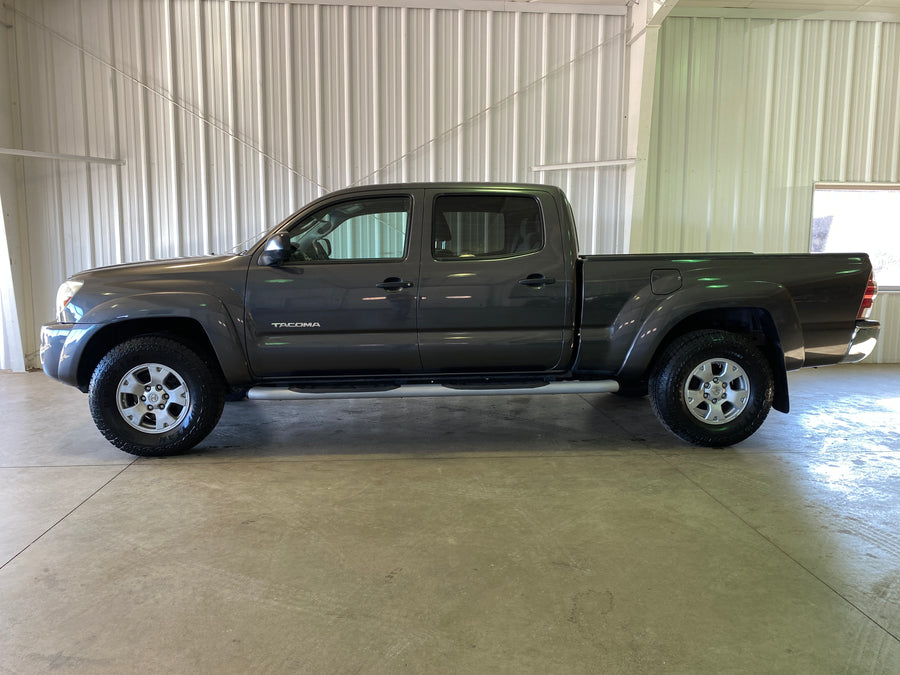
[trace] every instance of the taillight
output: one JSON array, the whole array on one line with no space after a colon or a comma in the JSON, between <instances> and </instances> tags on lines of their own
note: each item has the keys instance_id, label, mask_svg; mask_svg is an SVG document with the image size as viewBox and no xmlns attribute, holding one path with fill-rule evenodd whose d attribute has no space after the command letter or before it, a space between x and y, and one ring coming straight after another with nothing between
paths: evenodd
<instances>
[{"instance_id":1,"label":"taillight","mask_svg":"<svg viewBox=\"0 0 900 675\"><path fill-rule=\"evenodd\" d=\"M875 298L877 294L877 285L872 274L870 274L865 293L861 303L857 318L860 319L866 319L870 316L874 303Z\"/></svg>"}]
</instances>

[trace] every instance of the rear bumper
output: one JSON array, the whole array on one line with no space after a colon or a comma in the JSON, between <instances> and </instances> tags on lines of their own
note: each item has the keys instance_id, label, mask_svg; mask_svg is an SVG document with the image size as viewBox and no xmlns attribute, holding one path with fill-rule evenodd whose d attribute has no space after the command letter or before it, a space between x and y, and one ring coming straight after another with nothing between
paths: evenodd
<instances>
[{"instance_id":1,"label":"rear bumper","mask_svg":"<svg viewBox=\"0 0 900 675\"><path fill-rule=\"evenodd\" d=\"M862 320L858 320L846 353L840 362L843 363L856 363L868 357L875 349L880 331L880 325L877 321Z\"/></svg>"}]
</instances>

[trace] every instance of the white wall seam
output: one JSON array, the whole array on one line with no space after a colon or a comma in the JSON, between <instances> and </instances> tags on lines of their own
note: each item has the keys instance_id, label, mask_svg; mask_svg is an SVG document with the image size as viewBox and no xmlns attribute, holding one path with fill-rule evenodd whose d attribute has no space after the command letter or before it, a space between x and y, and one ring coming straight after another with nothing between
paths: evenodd
<instances>
[{"instance_id":1,"label":"white wall seam","mask_svg":"<svg viewBox=\"0 0 900 675\"><path fill-rule=\"evenodd\" d=\"M491 10L486 13L485 50L485 75L484 96L485 100L484 135L484 143L483 174L485 181L490 179L492 154L491 149L492 139L491 134L492 124L493 94L492 89L493 75L492 70L493 66L492 51L493 26L494 14Z\"/></svg>"},{"instance_id":2,"label":"white wall seam","mask_svg":"<svg viewBox=\"0 0 900 675\"><path fill-rule=\"evenodd\" d=\"M428 181L437 181L438 173L438 149L435 144L438 136L438 106L441 99L439 92L438 57L438 14L436 8L430 8L428 13L429 40L428 38L428 56L429 92L427 103L428 111L428 136L433 144L428 155Z\"/></svg>"},{"instance_id":3,"label":"white wall seam","mask_svg":"<svg viewBox=\"0 0 900 675\"><path fill-rule=\"evenodd\" d=\"M599 111L603 94L603 65L602 54L596 72L596 78L592 84L596 88L592 103L592 110ZM598 250L597 242L600 225L600 209L592 209L591 216L590 239L589 246L591 251ZM592 201L596 205L601 197L599 174L603 169L597 166L593 182ZM622 102L628 101L628 88L629 76L623 76L620 92ZM597 158L601 156L602 148L602 139L599 133L594 138L593 156ZM597 45L603 43L605 24L602 19L598 22L597 33L594 40ZM621 153L626 140L623 134L620 140L619 149Z\"/></svg>"},{"instance_id":4,"label":"white wall seam","mask_svg":"<svg viewBox=\"0 0 900 675\"><path fill-rule=\"evenodd\" d=\"M852 107L852 93L856 61L856 41L858 22L851 22L849 40L847 48L847 57L846 68L844 73L845 89L843 97L844 102L841 132L841 147L838 181L844 183L847 179L847 170L850 157L849 148L850 126Z\"/></svg>"},{"instance_id":5,"label":"white wall seam","mask_svg":"<svg viewBox=\"0 0 900 675\"><path fill-rule=\"evenodd\" d=\"M769 167L772 154L772 131L773 121L775 61L778 54L778 43L776 37L777 22L771 22L767 30L770 35L768 46L766 67L767 71L766 81L767 83L764 108L765 120L762 146L763 150L762 164ZM763 178L760 184L761 193L759 203L756 226L757 236L757 241L763 241L765 237L766 217L768 205L769 189L769 174Z\"/></svg>"},{"instance_id":6,"label":"white wall seam","mask_svg":"<svg viewBox=\"0 0 900 675\"><path fill-rule=\"evenodd\" d=\"M626 167L623 165L613 171L613 191L614 211L616 215L615 228L615 235L612 250L621 251L629 251L630 241L630 223L626 223L626 212L631 205L626 205ZM618 152L618 157L627 157L627 143L628 127L624 109L617 117L614 133L616 140L614 144ZM617 60L617 71L628 72L628 61L625 57L627 49L625 32L619 32L615 38L622 46L616 50ZM620 87L620 94L623 106L629 94L626 84L630 80L626 74ZM599 71L605 68L607 59L602 51L598 55L600 63ZM603 30L608 28L606 18L601 16L599 22ZM601 95L602 87L598 87L598 111L602 99ZM601 178L598 172L594 183L598 185ZM649 13L653 8L648 8Z\"/></svg>"},{"instance_id":7,"label":"white wall seam","mask_svg":"<svg viewBox=\"0 0 900 675\"><path fill-rule=\"evenodd\" d=\"M264 60L262 44L263 20L261 3L254 6L254 39L256 89L255 94L255 111L257 118L257 129L258 145L265 152L256 154L258 187L260 196L258 216L261 223L265 223L270 220L268 210L268 182L268 172L265 156L267 137L267 131L265 107L267 98L266 81L263 70L264 66ZM241 238L244 238L246 230L242 234Z\"/></svg>"},{"instance_id":8,"label":"white wall seam","mask_svg":"<svg viewBox=\"0 0 900 675\"><path fill-rule=\"evenodd\" d=\"M408 70L409 66L408 44L405 38L408 34L408 11L405 7L400 10L401 14L400 26L401 44L401 101L400 146L401 180L405 182L409 180L408 166L409 130L408 110L409 106L408 92L409 88Z\"/></svg>"},{"instance_id":9,"label":"white wall seam","mask_svg":"<svg viewBox=\"0 0 900 675\"><path fill-rule=\"evenodd\" d=\"M126 227L123 204L124 200L124 189L123 172L121 168L116 168L115 179L116 226L112 228L113 232L115 257L110 261L114 263L121 263L125 260L124 239L122 233ZM116 77L110 77L111 101L111 114L112 120L116 121L120 119L119 93L118 81ZM112 0L107 0L106 13L109 29L107 33L111 58L114 62L117 54L113 30ZM122 135L119 123L113 123L113 142L114 154L117 158L122 156Z\"/></svg>"},{"instance_id":10,"label":"white wall seam","mask_svg":"<svg viewBox=\"0 0 900 675\"><path fill-rule=\"evenodd\" d=\"M226 5L224 34L226 42L226 56L225 60L227 121L228 128L235 129L237 122L237 98L235 94L235 61L236 57L234 7L231 3ZM240 209L237 171L239 150L236 139L233 134L227 141L228 153L228 191L229 219L227 223L228 232L232 241L239 241L239 207Z\"/></svg>"},{"instance_id":11,"label":"white wall seam","mask_svg":"<svg viewBox=\"0 0 900 675\"><path fill-rule=\"evenodd\" d=\"M379 8L375 5L371 10L371 49L370 58L373 104L372 109L372 165L376 170L381 164L381 120L380 116L381 100L381 89L379 77L380 70L378 66L379 44L380 31L378 30L379 22Z\"/></svg>"},{"instance_id":12,"label":"white wall seam","mask_svg":"<svg viewBox=\"0 0 900 675\"><path fill-rule=\"evenodd\" d=\"M740 105L737 121L737 126L740 131L740 142L737 147L739 148L736 159L738 167L742 165L746 151L747 136L746 125L747 105ZM732 222L739 222L741 206L743 195L743 177L741 172L736 171L732 173L733 178L732 182L734 193L732 212ZM750 41L745 39L742 53L740 80L746 89L746 72L750 59ZM732 250L737 248L738 239L737 228L731 227L731 242ZM750 25L749 19L741 23L742 34L749 35ZM733 77L738 75L734 73L729 73L722 76Z\"/></svg>"},{"instance_id":13,"label":"white wall seam","mask_svg":"<svg viewBox=\"0 0 900 675\"><path fill-rule=\"evenodd\" d=\"M201 194L199 199L200 217L200 231L202 238L202 252L206 253L214 250L213 243L215 238L212 230L211 207L211 194L208 183L209 155L209 125L204 124L200 126L199 137L199 177ZM194 36L196 67L194 75L197 83L198 107L198 114L202 120L207 116L209 108L207 85L205 51L206 46L205 33L201 28L203 24L203 12L201 0L194 0Z\"/></svg>"},{"instance_id":14,"label":"white wall seam","mask_svg":"<svg viewBox=\"0 0 900 675\"><path fill-rule=\"evenodd\" d=\"M541 47L541 66L540 93L541 119L546 121L547 117L548 96L547 91L547 77L549 70L549 15L544 14L542 18ZM539 126L539 142L538 153L540 166L546 164L546 141L547 131L545 123ZM545 172L539 172L539 179L542 183L545 179Z\"/></svg>"},{"instance_id":15,"label":"white wall seam","mask_svg":"<svg viewBox=\"0 0 900 675\"><path fill-rule=\"evenodd\" d=\"M873 51L872 79L869 94L869 113L867 127L868 131L866 143L867 157L874 157L875 148L876 119L878 108L878 95L880 79L883 23L876 23ZM865 182L872 182L873 170L872 163L867 163L865 178Z\"/></svg>"},{"instance_id":16,"label":"white wall seam","mask_svg":"<svg viewBox=\"0 0 900 675\"><path fill-rule=\"evenodd\" d=\"M706 199L705 245L708 250L712 250L712 236L714 201L714 195L718 194L718 174L716 170L717 155L715 141L709 143L709 156L710 174L712 183ZM715 26L715 36L714 51L715 57L713 67L713 91L712 96L713 100L718 99L720 88L719 74L720 66L721 36L723 28L723 23L720 19ZM710 137L716 139L719 126L720 112L714 108L711 117Z\"/></svg>"},{"instance_id":17,"label":"white wall seam","mask_svg":"<svg viewBox=\"0 0 900 675\"><path fill-rule=\"evenodd\" d=\"M84 142L85 140L84 151L87 156L92 155L92 142L89 121L87 95L87 87L81 87L79 95L82 119ZM86 263L92 268L95 264L96 246L95 231L93 227L88 227L87 236L88 241L85 247ZM88 165L85 169L85 192L90 195L94 193L93 176L93 168ZM79 20L77 24L77 33L79 41L83 41L83 14L81 10L81 0L78 1L79 12ZM94 200L89 198L86 205L88 224L95 222L94 211ZM82 77L86 79L86 68L84 53L79 53L78 67Z\"/></svg>"},{"instance_id":18,"label":"white wall seam","mask_svg":"<svg viewBox=\"0 0 900 675\"><path fill-rule=\"evenodd\" d=\"M465 154L465 129L464 125L465 115L465 98L462 94L465 89L465 67L464 63L465 45L465 23L467 15L465 10L461 10L458 14L456 66L457 70L457 98L456 123L459 130L457 137L456 176L458 181L463 180L464 172L463 158Z\"/></svg>"},{"instance_id":19,"label":"white wall seam","mask_svg":"<svg viewBox=\"0 0 900 675\"><path fill-rule=\"evenodd\" d=\"M686 55L685 107L685 114L681 153L682 159L682 175L687 179L688 175L691 135L689 124L693 107L691 102L693 66L693 50L689 50ZM680 211L680 222L684 223L688 221L686 210L688 199L687 191L689 184L689 180L684 180L679 197ZM688 227L682 228L680 232L679 243L680 250L687 249L685 240L689 233L690 223L688 223ZM695 24L692 18L688 29L689 42L692 42Z\"/></svg>"},{"instance_id":20,"label":"white wall seam","mask_svg":"<svg viewBox=\"0 0 900 675\"><path fill-rule=\"evenodd\" d=\"M521 70L520 66L522 37L522 13L517 11L514 15L513 36L514 49L513 54L513 67L512 86L514 93L512 101L513 110L512 115L512 131L511 136L513 140L511 151L511 169L510 180L517 183L520 179L519 174L519 152L520 144L516 141L519 137L519 122L521 106L520 86Z\"/></svg>"},{"instance_id":21,"label":"white wall seam","mask_svg":"<svg viewBox=\"0 0 900 675\"><path fill-rule=\"evenodd\" d=\"M54 262L54 266L63 271L63 275L67 276L70 271L67 267L69 238L65 230L64 207L63 202L61 171L59 163L54 161L52 169L49 173L52 181L53 204L56 211L52 220L52 230L55 240L50 242L49 251L59 250L58 256L48 258ZM61 148L58 130L58 120L59 110L56 90L51 85L49 77L46 84L49 115L48 116L48 133L53 148ZM52 64L48 64L48 69L52 69ZM52 59L52 55L47 55L46 58ZM40 300L35 298L36 303Z\"/></svg>"},{"instance_id":22,"label":"white wall seam","mask_svg":"<svg viewBox=\"0 0 900 675\"><path fill-rule=\"evenodd\" d=\"M353 162L352 149L353 145L351 113L351 91L353 87L351 76L351 58L350 47L351 43L350 18L350 6L344 6L342 12L343 72L343 120L344 152L343 160L344 176L344 184L350 184L353 179Z\"/></svg>"},{"instance_id":23,"label":"white wall seam","mask_svg":"<svg viewBox=\"0 0 900 675\"><path fill-rule=\"evenodd\" d=\"M791 250L791 229L789 225L793 211L795 190L796 166L797 161L796 152L799 129L799 95L803 72L802 63L804 36L804 22L802 19L793 24L785 24L785 30L794 32L792 65L791 70L791 80L793 84L790 90L788 146L785 157L787 166L786 179L786 189L782 219L784 225L782 233L781 250Z\"/></svg>"},{"instance_id":24,"label":"white wall seam","mask_svg":"<svg viewBox=\"0 0 900 675\"><path fill-rule=\"evenodd\" d=\"M815 171L812 177L813 182L817 182L823 179L822 157L823 145L822 131L824 127L828 69L824 66L827 62L828 48L831 37L831 22L825 21L823 27L823 36L821 40L821 49L819 58L820 68L820 76L818 84L817 111L817 121L814 144L814 163Z\"/></svg>"},{"instance_id":25,"label":"white wall seam","mask_svg":"<svg viewBox=\"0 0 900 675\"><path fill-rule=\"evenodd\" d=\"M890 179L891 182L900 182L900 114L895 114L895 118L893 124L893 136L894 142L891 146ZM894 85L895 93L894 91L893 110L900 111L900 86L895 78ZM895 43L895 51L899 50L896 43L900 34L900 26L892 25Z\"/></svg>"},{"instance_id":26,"label":"white wall seam","mask_svg":"<svg viewBox=\"0 0 900 675\"><path fill-rule=\"evenodd\" d=\"M168 149L171 157L171 169L169 173L169 190L172 196L170 201L172 222L167 224L166 229L175 228L175 233L169 233L173 242L176 257L184 255L185 247L183 239L184 231L181 225L181 205L184 189L183 177L181 167L181 134L177 127L177 108L171 103L167 103L165 107L167 122ZM166 68L167 82L172 100L177 100L178 94L175 72L176 66L175 60L174 33L172 0L168 0L164 5L164 16L166 47Z\"/></svg>"},{"instance_id":27,"label":"white wall seam","mask_svg":"<svg viewBox=\"0 0 900 675\"><path fill-rule=\"evenodd\" d=\"M568 88L570 97L575 87L576 77L576 70L574 65L577 61L577 52L578 46L577 41L576 20L570 20L569 55L569 60L573 65L568 70ZM568 128L566 148L566 161L570 162L574 161L575 155L575 140L576 130L575 115L576 111L573 106L568 106ZM566 173L565 190L567 194L571 193L572 187L573 173L570 171Z\"/></svg>"}]
</instances>

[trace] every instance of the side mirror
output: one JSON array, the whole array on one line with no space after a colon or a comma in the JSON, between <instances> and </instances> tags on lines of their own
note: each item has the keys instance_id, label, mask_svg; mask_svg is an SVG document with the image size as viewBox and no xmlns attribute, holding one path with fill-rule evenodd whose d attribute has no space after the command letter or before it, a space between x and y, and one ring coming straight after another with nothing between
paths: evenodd
<instances>
[{"instance_id":1,"label":"side mirror","mask_svg":"<svg viewBox=\"0 0 900 675\"><path fill-rule=\"evenodd\" d=\"M275 266L280 265L289 259L292 249L289 232L279 232L268 239L263 252L259 257L258 264L262 266Z\"/></svg>"}]
</instances>

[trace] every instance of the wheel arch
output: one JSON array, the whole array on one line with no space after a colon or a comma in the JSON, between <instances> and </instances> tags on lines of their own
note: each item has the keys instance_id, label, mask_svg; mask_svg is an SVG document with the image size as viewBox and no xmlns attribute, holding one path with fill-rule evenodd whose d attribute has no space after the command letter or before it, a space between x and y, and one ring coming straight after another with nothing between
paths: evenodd
<instances>
[{"instance_id":1,"label":"wheel arch","mask_svg":"<svg viewBox=\"0 0 900 675\"><path fill-rule=\"evenodd\" d=\"M623 379L646 381L670 345L681 336L697 330L720 330L737 334L750 338L760 350L770 365L774 380L774 397L772 407L785 414L790 410L788 381L786 376L785 354L780 333L770 311L764 307L741 306L701 310L684 317L671 326L655 346L651 353L644 356L642 363L638 362L637 354L630 354L620 374L624 374Z\"/></svg>"},{"instance_id":2,"label":"wheel arch","mask_svg":"<svg viewBox=\"0 0 900 675\"><path fill-rule=\"evenodd\" d=\"M220 376L225 378L220 359L209 337L201 324L196 319L187 317L156 317L132 319L105 325L98 330L83 349L78 362L77 379L77 388L87 393L94 370L106 354L117 345L134 338L146 336L155 336L164 337L177 341L195 352Z\"/></svg>"}]
</instances>

